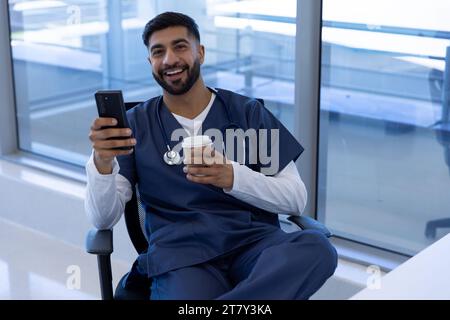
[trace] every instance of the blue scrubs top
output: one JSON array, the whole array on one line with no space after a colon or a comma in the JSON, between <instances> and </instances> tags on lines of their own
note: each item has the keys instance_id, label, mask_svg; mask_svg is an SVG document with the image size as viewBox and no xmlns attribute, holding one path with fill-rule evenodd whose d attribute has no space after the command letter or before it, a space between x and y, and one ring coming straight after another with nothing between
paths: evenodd
<instances>
[{"instance_id":1,"label":"blue scrubs top","mask_svg":"<svg viewBox=\"0 0 450 320\"><path fill-rule=\"evenodd\" d=\"M140 270L145 270L149 277L159 275L172 270L205 262L239 247L258 240L279 227L278 215L255 207L224 193L222 189L209 185L198 184L187 180L186 175L183 171L183 165L169 166L163 161L163 154L168 151L156 117L157 98L153 98L136 106L127 112L129 123L137 142L134 154L118 157L120 172L133 185L137 184L143 206L146 212L145 229L149 243L148 251L138 257ZM233 120L242 129L279 129L279 172L291 161L296 160L303 151L302 147L283 125L258 101L258 100L220 89L218 93L226 103L226 107L217 97L201 127L203 132L211 128L223 129L230 121L225 108L230 108ZM163 103L159 112L167 136L170 140L173 130L183 128ZM253 170L260 171L263 166L259 162L255 164L245 163ZM178 142L171 142L172 148Z\"/></svg>"}]
</instances>

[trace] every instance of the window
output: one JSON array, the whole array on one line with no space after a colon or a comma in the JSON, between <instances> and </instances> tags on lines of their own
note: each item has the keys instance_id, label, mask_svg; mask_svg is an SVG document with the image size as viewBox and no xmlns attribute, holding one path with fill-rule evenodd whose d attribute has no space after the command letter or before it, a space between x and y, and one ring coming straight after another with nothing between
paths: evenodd
<instances>
[{"instance_id":1,"label":"window","mask_svg":"<svg viewBox=\"0 0 450 320\"><path fill-rule=\"evenodd\" d=\"M207 60L203 67L203 76L208 85L232 90L248 95L265 99L267 107L291 129L293 128L295 41L296 0L280 0L275 2L268 0L231 1L223 0L164 1L132 0L117 1L95 0L36 1L10 0L9 7L20 149L78 165L84 165L90 153L91 147L87 138L89 127L97 112L93 96L95 91L101 89L122 89L126 101L146 100L160 93L160 88L152 78L146 50L141 40L141 33L147 21L157 14L166 11L180 11L193 17L199 25Z\"/></svg>"},{"instance_id":2,"label":"window","mask_svg":"<svg viewBox=\"0 0 450 320\"><path fill-rule=\"evenodd\" d=\"M446 0L399 0L393 1L323 0L322 59L318 193L318 212L336 235L409 255L415 254L450 230L450 99L449 91L450 67L450 2Z\"/></svg>"}]
</instances>

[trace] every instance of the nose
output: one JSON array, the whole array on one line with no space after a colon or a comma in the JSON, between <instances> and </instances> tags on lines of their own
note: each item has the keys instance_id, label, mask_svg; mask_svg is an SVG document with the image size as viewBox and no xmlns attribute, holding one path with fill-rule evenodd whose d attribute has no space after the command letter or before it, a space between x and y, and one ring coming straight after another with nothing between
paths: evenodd
<instances>
[{"instance_id":1,"label":"nose","mask_svg":"<svg viewBox=\"0 0 450 320\"><path fill-rule=\"evenodd\" d=\"M166 65L170 66L176 64L179 60L178 56L170 49L167 49L163 60L163 64Z\"/></svg>"}]
</instances>

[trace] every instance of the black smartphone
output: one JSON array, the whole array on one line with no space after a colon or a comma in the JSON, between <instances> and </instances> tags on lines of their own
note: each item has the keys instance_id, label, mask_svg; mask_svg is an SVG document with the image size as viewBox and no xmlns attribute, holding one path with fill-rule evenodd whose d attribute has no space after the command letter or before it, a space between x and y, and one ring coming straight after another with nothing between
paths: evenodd
<instances>
[{"instance_id":1,"label":"black smartphone","mask_svg":"<svg viewBox=\"0 0 450 320\"><path fill-rule=\"evenodd\" d=\"M118 121L117 125L104 127L101 129L112 128L129 128L128 120L126 115L126 111L122 93L122 91L118 90L103 90L95 92L95 98L97 106L99 116L101 117L114 118ZM112 149L127 150L131 150L133 147L118 147ZM109 139L127 139L130 137L115 137Z\"/></svg>"}]
</instances>

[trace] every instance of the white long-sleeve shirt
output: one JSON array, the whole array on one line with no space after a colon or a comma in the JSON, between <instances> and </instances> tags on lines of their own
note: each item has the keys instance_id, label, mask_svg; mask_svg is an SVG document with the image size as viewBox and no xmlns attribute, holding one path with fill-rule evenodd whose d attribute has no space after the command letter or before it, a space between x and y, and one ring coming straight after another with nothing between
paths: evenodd
<instances>
[{"instance_id":1,"label":"white long-sleeve shirt","mask_svg":"<svg viewBox=\"0 0 450 320\"><path fill-rule=\"evenodd\" d=\"M224 192L238 199L254 206L273 213L292 215L300 215L306 206L307 198L307 191L294 162L290 162L284 169L273 177L264 175L236 162L232 162L234 179L232 189ZM118 222L124 211L125 205L132 197L132 190L130 182L119 173L120 168L118 162L114 159L112 173L104 175L99 173L95 165L92 154L86 165L87 183L85 209L90 220L97 229L110 229ZM198 132L211 107L215 97L214 93L208 105L195 119L189 119L173 114L189 134Z\"/></svg>"}]
</instances>

